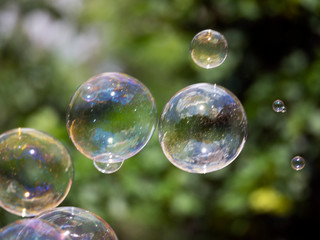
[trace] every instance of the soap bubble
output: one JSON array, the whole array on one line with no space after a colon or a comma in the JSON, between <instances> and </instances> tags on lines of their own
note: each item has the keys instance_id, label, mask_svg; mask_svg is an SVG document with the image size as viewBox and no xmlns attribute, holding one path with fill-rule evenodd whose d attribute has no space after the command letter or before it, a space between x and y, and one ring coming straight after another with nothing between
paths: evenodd
<instances>
[{"instance_id":1,"label":"soap bubble","mask_svg":"<svg viewBox=\"0 0 320 240\"><path fill-rule=\"evenodd\" d=\"M86 210L74 207L60 207L43 213L38 216L39 219L45 220L55 225L64 232L64 235L69 236L71 240L85 239L88 240L102 240L100 239L109 240L116 240L118 239L114 231L108 223L98 216Z\"/></svg>"},{"instance_id":2,"label":"soap bubble","mask_svg":"<svg viewBox=\"0 0 320 240\"><path fill-rule=\"evenodd\" d=\"M303 169L305 166L305 161L303 157L299 156L295 156L295 157L291 159L291 166L294 170L298 171Z\"/></svg>"},{"instance_id":3,"label":"soap bubble","mask_svg":"<svg viewBox=\"0 0 320 240\"><path fill-rule=\"evenodd\" d=\"M175 94L165 106L162 112L159 123L159 139L163 152L172 164L185 171L193 173L205 173L215 171L225 167L233 161L240 153L246 141L247 135L247 120L245 112L240 102L235 95L228 90L218 85L214 84L201 83L188 86Z\"/></svg>"},{"instance_id":4,"label":"soap bubble","mask_svg":"<svg viewBox=\"0 0 320 240\"><path fill-rule=\"evenodd\" d=\"M67 195L71 187L73 179L73 165L69 154L65 148L59 141L44 133L33 129L25 128L18 128L6 132L0 135L0 206L11 213L25 217L34 216L41 212L58 206L64 199Z\"/></svg>"},{"instance_id":5,"label":"soap bubble","mask_svg":"<svg viewBox=\"0 0 320 240\"><path fill-rule=\"evenodd\" d=\"M94 165L97 170L105 174L109 174L113 173L117 171L122 167L123 163L123 162L110 163L104 162L100 162L94 161Z\"/></svg>"},{"instance_id":6,"label":"soap bubble","mask_svg":"<svg viewBox=\"0 0 320 240\"><path fill-rule=\"evenodd\" d=\"M155 102L149 90L140 82L136 79L128 75L120 73L104 73L91 78L81 85L75 93L70 103L67 114L67 127L70 138L79 151L87 157L97 162L117 163L129 158L138 153L147 143L154 132L157 120L157 112Z\"/></svg>"},{"instance_id":7,"label":"soap bubble","mask_svg":"<svg viewBox=\"0 0 320 240\"><path fill-rule=\"evenodd\" d=\"M214 68L222 64L227 57L228 47L227 41L224 36L220 33L211 29L207 29L200 32L192 39L191 44L191 56L194 62L201 67L207 69Z\"/></svg>"},{"instance_id":8,"label":"soap bubble","mask_svg":"<svg viewBox=\"0 0 320 240\"><path fill-rule=\"evenodd\" d=\"M277 112L282 112L282 113L286 112L286 108L284 102L281 100L276 100L274 101L272 106L274 111Z\"/></svg>"},{"instance_id":9,"label":"soap bubble","mask_svg":"<svg viewBox=\"0 0 320 240\"><path fill-rule=\"evenodd\" d=\"M55 226L46 221L34 218L32 219L27 219L19 220L6 226L0 230L0 239L3 240L69 240L71 239L67 236Z\"/></svg>"}]
</instances>

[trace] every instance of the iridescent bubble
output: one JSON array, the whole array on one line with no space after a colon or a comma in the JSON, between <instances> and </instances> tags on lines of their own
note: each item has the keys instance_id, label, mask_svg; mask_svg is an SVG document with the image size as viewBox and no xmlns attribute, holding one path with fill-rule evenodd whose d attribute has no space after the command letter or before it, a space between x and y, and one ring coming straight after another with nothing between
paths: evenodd
<instances>
[{"instance_id":1,"label":"iridescent bubble","mask_svg":"<svg viewBox=\"0 0 320 240\"><path fill-rule=\"evenodd\" d=\"M192 39L191 44L191 56L194 62L201 67L207 69L214 68L222 64L227 57L228 47L227 41L224 36L220 33L211 29L207 29L200 32Z\"/></svg>"},{"instance_id":2,"label":"iridescent bubble","mask_svg":"<svg viewBox=\"0 0 320 240\"><path fill-rule=\"evenodd\" d=\"M274 101L272 106L274 111L277 112L282 112L282 113L286 112L286 108L284 102L281 100L276 100Z\"/></svg>"},{"instance_id":3,"label":"iridescent bubble","mask_svg":"<svg viewBox=\"0 0 320 240\"><path fill-rule=\"evenodd\" d=\"M88 84L84 84L80 92L80 95L83 100L89 102L93 101L97 96L97 90L95 86L89 83Z\"/></svg>"},{"instance_id":4,"label":"iridescent bubble","mask_svg":"<svg viewBox=\"0 0 320 240\"><path fill-rule=\"evenodd\" d=\"M149 90L140 82L136 79L128 75L120 73L104 73L91 78L79 87L71 100L67 114L67 127L69 135L74 144L81 153L96 162L102 162L113 163L122 162L136 154L146 145L154 132L157 121L157 112L154 100ZM82 97L89 95L91 97Z\"/></svg>"},{"instance_id":5,"label":"iridescent bubble","mask_svg":"<svg viewBox=\"0 0 320 240\"><path fill-rule=\"evenodd\" d=\"M123 162L110 163L106 162L100 162L94 161L94 165L97 170L105 174L109 174L113 173L117 171L122 167L123 163Z\"/></svg>"},{"instance_id":6,"label":"iridescent bubble","mask_svg":"<svg viewBox=\"0 0 320 240\"><path fill-rule=\"evenodd\" d=\"M291 159L291 166L294 170L298 171L303 169L304 168L306 163L305 162L304 158L300 156L295 156L295 157Z\"/></svg>"},{"instance_id":7,"label":"iridescent bubble","mask_svg":"<svg viewBox=\"0 0 320 240\"><path fill-rule=\"evenodd\" d=\"M235 95L228 90L218 85L214 84L201 83L188 86L175 94L165 106L162 112L159 123L159 139L163 152L172 164L185 171L193 173L205 173L215 171L225 167L233 161L240 153L246 141L247 135L247 120L245 112L240 102Z\"/></svg>"},{"instance_id":8,"label":"iridescent bubble","mask_svg":"<svg viewBox=\"0 0 320 240\"><path fill-rule=\"evenodd\" d=\"M70 238L61 231L55 226L46 221L39 219L34 218L32 219L27 219L19 220L0 229L0 239L3 240L70 240Z\"/></svg>"},{"instance_id":9,"label":"iridescent bubble","mask_svg":"<svg viewBox=\"0 0 320 240\"><path fill-rule=\"evenodd\" d=\"M60 207L43 213L38 216L39 219L45 220L57 226L60 230L64 232L64 235L69 236L71 240L77 240L81 239L90 240L102 240L100 239L109 240L116 240L118 239L114 231L108 223L98 216L93 213L86 210L74 207Z\"/></svg>"},{"instance_id":10,"label":"iridescent bubble","mask_svg":"<svg viewBox=\"0 0 320 240\"><path fill-rule=\"evenodd\" d=\"M62 202L67 195L71 187L73 179L73 165L69 154L64 146L57 140L47 134L33 129L25 128L18 128L6 132L0 135L0 206L12 213L23 217L36 215L43 211L56 207Z\"/></svg>"}]
</instances>

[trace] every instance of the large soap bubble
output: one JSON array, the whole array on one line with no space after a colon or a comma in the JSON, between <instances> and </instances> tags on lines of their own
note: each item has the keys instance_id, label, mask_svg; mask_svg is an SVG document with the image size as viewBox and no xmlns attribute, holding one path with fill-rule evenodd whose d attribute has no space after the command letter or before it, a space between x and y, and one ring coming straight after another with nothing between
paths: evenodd
<instances>
[{"instance_id":1,"label":"large soap bubble","mask_svg":"<svg viewBox=\"0 0 320 240\"><path fill-rule=\"evenodd\" d=\"M154 132L157 120L157 112L155 102L149 90L140 82L136 79L128 75L120 73L104 73L93 77L82 84L75 93L70 103L67 115L67 127L70 138L79 151L89 158L96 162L113 163L122 162L139 152L147 143Z\"/></svg>"},{"instance_id":2,"label":"large soap bubble","mask_svg":"<svg viewBox=\"0 0 320 240\"><path fill-rule=\"evenodd\" d=\"M193 173L205 173L215 171L225 167L233 161L240 153L246 141L247 135L247 120L245 112L240 102L235 95L228 90L215 84L200 83L189 86L176 93L165 106L161 115L159 123L159 140L163 151L168 159L177 167L185 171Z\"/></svg>"},{"instance_id":3,"label":"large soap bubble","mask_svg":"<svg viewBox=\"0 0 320 240\"><path fill-rule=\"evenodd\" d=\"M3 240L70 240L69 236L64 234L64 232L59 229L55 226L46 221L39 219L34 218L32 219L27 219L19 220L6 226L0 230L0 239Z\"/></svg>"},{"instance_id":4,"label":"large soap bubble","mask_svg":"<svg viewBox=\"0 0 320 240\"><path fill-rule=\"evenodd\" d=\"M100 239L109 240L116 240L118 239L114 231L108 223L98 216L93 213L86 210L74 207L60 207L43 213L38 216L39 219L48 221L56 226L62 231L64 232L64 235L68 236L73 240L83 239L90 240L102 240Z\"/></svg>"},{"instance_id":5,"label":"large soap bubble","mask_svg":"<svg viewBox=\"0 0 320 240\"><path fill-rule=\"evenodd\" d=\"M43 211L56 207L62 202L67 195L71 187L73 179L73 165L69 154L65 147L56 139L42 132L33 129L23 128L18 128L6 132L0 135L0 206L12 213L23 217L36 215Z\"/></svg>"}]
</instances>

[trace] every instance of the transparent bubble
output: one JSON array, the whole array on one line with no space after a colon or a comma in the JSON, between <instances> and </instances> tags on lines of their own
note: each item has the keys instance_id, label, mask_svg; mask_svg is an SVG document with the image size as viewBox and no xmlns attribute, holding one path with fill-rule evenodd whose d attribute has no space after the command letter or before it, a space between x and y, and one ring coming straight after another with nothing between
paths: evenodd
<instances>
[{"instance_id":1,"label":"transparent bubble","mask_svg":"<svg viewBox=\"0 0 320 240\"><path fill-rule=\"evenodd\" d=\"M0 203L1 207L14 214L22 216L34 216L41 212L58 206L64 199L67 195L71 187L73 179L73 165L69 154L65 148L59 141L44 133L33 129L23 128L18 128L6 132L0 135Z\"/></svg>"},{"instance_id":2,"label":"transparent bubble","mask_svg":"<svg viewBox=\"0 0 320 240\"><path fill-rule=\"evenodd\" d=\"M175 94L165 106L162 112L159 123L159 140L163 151L167 158L177 167L185 171L193 173L205 173L215 171L225 167L233 161L240 153L246 141L247 135L247 120L245 112L240 102L235 95L228 90L215 84L200 83L188 86Z\"/></svg>"},{"instance_id":3,"label":"transparent bubble","mask_svg":"<svg viewBox=\"0 0 320 240\"><path fill-rule=\"evenodd\" d=\"M108 223L98 216L86 210L74 207L61 207L45 212L38 216L39 219L45 220L55 225L64 232L64 235L69 236L73 240L85 239L88 240L102 240L100 239L109 240L116 240L118 239L114 231Z\"/></svg>"},{"instance_id":4,"label":"transparent bubble","mask_svg":"<svg viewBox=\"0 0 320 240\"><path fill-rule=\"evenodd\" d=\"M0 239L3 240L69 240L71 239L67 236L55 226L46 221L34 218L35 219L27 219L19 220L0 229Z\"/></svg>"},{"instance_id":5,"label":"transparent bubble","mask_svg":"<svg viewBox=\"0 0 320 240\"><path fill-rule=\"evenodd\" d=\"M104 162L100 162L94 161L94 165L97 170L105 174L109 174L113 173L117 171L122 167L123 163L123 162L110 163Z\"/></svg>"},{"instance_id":6,"label":"transparent bubble","mask_svg":"<svg viewBox=\"0 0 320 240\"><path fill-rule=\"evenodd\" d=\"M88 84L84 84L82 88L82 90L80 94L81 98L85 101L89 102L94 101L97 96L97 92L98 94L96 87L93 85L89 83Z\"/></svg>"},{"instance_id":7,"label":"transparent bubble","mask_svg":"<svg viewBox=\"0 0 320 240\"><path fill-rule=\"evenodd\" d=\"M274 101L272 106L274 111L277 112L282 112L282 113L286 112L286 108L284 102L281 100L276 100Z\"/></svg>"},{"instance_id":8,"label":"transparent bubble","mask_svg":"<svg viewBox=\"0 0 320 240\"><path fill-rule=\"evenodd\" d=\"M201 67L207 69L214 68L222 64L227 57L228 47L227 41L224 36L220 33L211 29L207 29L200 32L192 39L191 44L191 56L194 62Z\"/></svg>"},{"instance_id":9,"label":"transparent bubble","mask_svg":"<svg viewBox=\"0 0 320 240\"><path fill-rule=\"evenodd\" d=\"M291 159L291 166L293 169L298 171L303 169L305 166L305 161L303 157L299 156L295 156L295 157Z\"/></svg>"},{"instance_id":10,"label":"transparent bubble","mask_svg":"<svg viewBox=\"0 0 320 240\"><path fill-rule=\"evenodd\" d=\"M140 151L147 143L154 132L157 121L157 112L155 102L149 90L143 84L133 77L120 73L104 73L93 77L80 86L74 95L70 103L67 114L67 127L69 135L74 144L80 152L89 158L97 162L103 162L112 163L121 162L131 157Z\"/></svg>"}]
</instances>

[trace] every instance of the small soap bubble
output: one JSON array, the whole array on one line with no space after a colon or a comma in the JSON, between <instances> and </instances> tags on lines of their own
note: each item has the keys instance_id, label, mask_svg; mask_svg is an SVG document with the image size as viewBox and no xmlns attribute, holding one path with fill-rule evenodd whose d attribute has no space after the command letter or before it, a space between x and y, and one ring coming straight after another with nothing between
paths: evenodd
<instances>
[{"instance_id":1,"label":"small soap bubble","mask_svg":"<svg viewBox=\"0 0 320 240\"><path fill-rule=\"evenodd\" d=\"M5 240L72 240L67 236L54 225L46 221L39 219L34 218L32 219L27 219L19 220L6 226L0 230L0 239Z\"/></svg>"},{"instance_id":2,"label":"small soap bubble","mask_svg":"<svg viewBox=\"0 0 320 240\"><path fill-rule=\"evenodd\" d=\"M291 166L294 170L298 171L303 169L305 166L305 161L303 157L299 156L295 156L295 157L291 159Z\"/></svg>"},{"instance_id":3,"label":"small soap bubble","mask_svg":"<svg viewBox=\"0 0 320 240\"><path fill-rule=\"evenodd\" d=\"M69 154L65 147L57 140L45 133L33 129L25 128L18 128L6 132L0 135L0 206L12 213L24 217L34 216L45 210L53 208L59 205L65 198L70 190L73 179L73 165Z\"/></svg>"},{"instance_id":4,"label":"small soap bubble","mask_svg":"<svg viewBox=\"0 0 320 240\"><path fill-rule=\"evenodd\" d=\"M94 161L94 165L97 170L105 174L109 174L113 173L117 171L122 167L123 163L123 162L110 163L104 162L100 162Z\"/></svg>"},{"instance_id":5,"label":"small soap bubble","mask_svg":"<svg viewBox=\"0 0 320 240\"><path fill-rule=\"evenodd\" d=\"M284 102L281 100L276 100L274 101L272 106L274 111L277 112L282 112L282 113L286 112L286 108Z\"/></svg>"},{"instance_id":6,"label":"small soap bubble","mask_svg":"<svg viewBox=\"0 0 320 240\"><path fill-rule=\"evenodd\" d=\"M205 173L215 171L224 168L234 160L240 153L247 139L247 118L244 110L240 102L235 95L228 90L215 84L200 83L189 86L181 90L173 96L165 106L161 114L159 125L159 139L163 152L172 164L185 171L193 173Z\"/></svg>"},{"instance_id":7,"label":"small soap bubble","mask_svg":"<svg viewBox=\"0 0 320 240\"><path fill-rule=\"evenodd\" d=\"M150 139L155 129L157 121L157 111L155 102L149 90L140 82L136 79L126 74L109 72L98 75L91 78L81 85L75 93L69 105L67 113L67 130L72 141L78 150L87 157L96 162L115 163L120 163L138 153L147 143Z\"/></svg>"},{"instance_id":8,"label":"small soap bubble","mask_svg":"<svg viewBox=\"0 0 320 240\"><path fill-rule=\"evenodd\" d=\"M200 67L208 69L217 67L223 63L227 57L228 47L227 41L224 36L220 33L211 29L207 29L200 32L192 39L190 48L191 52L191 56L194 62Z\"/></svg>"},{"instance_id":9,"label":"small soap bubble","mask_svg":"<svg viewBox=\"0 0 320 240\"><path fill-rule=\"evenodd\" d=\"M86 210L74 207L60 207L43 213L38 216L39 219L48 221L50 223L56 226L67 236L72 240L88 239L93 240L98 240L102 239L107 240L118 240L116 234L109 224L101 218L95 214Z\"/></svg>"},{"instance_id":10,"label":"small soap bubble","mask_svg":"<svg viewBox=\"0 0 320 240\"><path fill-rule=\"evenodd\" d=\"M93 85L89 83L87 84L85 84L81 90L80 93L81 98L85 101L89 102L93 101L96 97L97 96L97 92L94 85Z\"/></svg>"}]
</instances>

